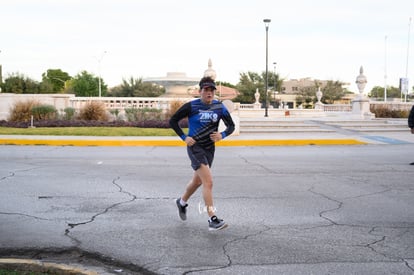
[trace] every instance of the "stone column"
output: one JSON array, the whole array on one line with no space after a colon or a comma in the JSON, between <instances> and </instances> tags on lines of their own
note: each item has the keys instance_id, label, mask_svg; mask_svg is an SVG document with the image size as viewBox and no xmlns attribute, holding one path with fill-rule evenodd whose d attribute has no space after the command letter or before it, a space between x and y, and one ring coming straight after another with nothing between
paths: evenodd
<instances>
[{"instance_id":1,"label":"stone column","mask_svg":"<svg viewBox=\"0 0 414 275\"><path fill-rule=\"evenodd\" d=\"M360 74L357 76L356 81L359 93L357 97L352 101L352 114L354 118L370 119L375 118L375 114L371 113L370 110L370 100L363 93L367 82L367 78L366 77L363 73L363 68L361 65L360 70Z\"/></svg>"},{"instance_id":2,"label":"stone column","mask_svg":"<svg viewBox=\"0 0 414 275\"><path fill-rule=\"evenodd\" d=\"M318 110L323 110L323 105L324 105L321 101L321 99L323 95L322 90L321 92L320 87L318 87L318 91L316 93L317 100L318 100L315 104L315 109Z\"/></svg>"},{"instance_id":3,"label":"stone column","mask_svg":"<svg viewBox=\"0 0 414 275\"><path fill-rule=\"evenodd\" d=\"M254 107L254 109L261 109L261 103L259 102L260 94L258 90L259 89L256 89L255 98L256 102L255 100Z\"/></svg>"}]
</instances>

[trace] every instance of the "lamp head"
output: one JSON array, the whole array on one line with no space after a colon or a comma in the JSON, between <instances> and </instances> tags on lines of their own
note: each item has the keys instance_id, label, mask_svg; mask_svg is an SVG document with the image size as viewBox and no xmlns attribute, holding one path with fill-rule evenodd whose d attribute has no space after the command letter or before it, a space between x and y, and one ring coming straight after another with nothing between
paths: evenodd
<instances>
[{"instance_id":1,"label":"lamp head","mask_svg":"<svg viewBox=\"0 0 414 275\"><path fill-rule=\"evenodd\" d=\"M265 27L266 31L268 31L270 22L271 22L271 19L264 19L263 22L265 23Z\"/></svg>"}]
</instances>

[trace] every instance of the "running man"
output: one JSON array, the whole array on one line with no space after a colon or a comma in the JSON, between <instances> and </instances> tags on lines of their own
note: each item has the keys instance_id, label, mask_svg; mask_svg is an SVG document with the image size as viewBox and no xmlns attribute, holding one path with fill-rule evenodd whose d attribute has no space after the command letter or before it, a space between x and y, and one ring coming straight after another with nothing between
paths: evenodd
<instances>
[{"instance_id":1,"label":"running man","mask_svg":"<svg viewBox=\"0 0 414 275\"><path fill-rule=\"evenodd\" d=\"M213 182L211 168L214 157L215 149L215 143L229 136L234 130L235 126L229 112L223 104L214 98L216 87L214 80L209 77L204 77L199 81L200 91L200 98L186 103L172 116L169 122L171 126L179 137L187 144L187 152L190 159L194 174L187 186L182 196L176 200L180 218L186 220L187 203L193 193L202 185L202 194L209 218L209 230L218 230L227 227L226 223L215 215L215 211L212 192ZM188 117L189 132L185 134L179 125L179 121ZM220 119L224 122L226 129L222 132L218 132L218 128Z\"/></svg>"}]
</instances>

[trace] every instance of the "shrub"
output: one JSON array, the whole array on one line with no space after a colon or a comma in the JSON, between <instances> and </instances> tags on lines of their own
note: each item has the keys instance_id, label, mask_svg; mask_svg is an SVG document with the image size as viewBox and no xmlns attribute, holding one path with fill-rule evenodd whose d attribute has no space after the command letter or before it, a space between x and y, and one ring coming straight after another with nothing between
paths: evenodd
<instances>
[{"instance_id":1,"label":"shrub","mask_svg":"<svg viewBox=\"0 0 414 275\"><path fill-rule=\"evenodd\" d=\"M63 118L65 120L73 120L75 115L76 110L74 110L76 109L72 107L68 107L64 109L64 113Z\"/></svg>"},{"instance_id":2,"label":"shrub","mask_svg":"<svg viewBox=\"0 0 414 275\"><path fill-rule=\"evenodd\" d=\"M91 101L81 108L79 114L78 118L81 120L87 120L104 121L108 121L109 117L106 111L106 109L103 103L94 101Z\"/></svg>"},{"instance_id":3,"label":"shrub","mask_svg":"<svg viewBox=\"0 0 414 275\"><path fill-rule=\"evenodd\" d=\"M163 117L162 110L151 108L145 108L141 109L133 108L126 108L125 111L126 116L127 120L132 122L137 121L156 121L163 120Z\"/></svg>"},{"instance_id":4,"label":"shrub","mask_svg":"<svg viewBox=\"0 0 414 275\"><path fill-rule=\"evenodd\" d=\"M32 112L32 108L35 106L39 106L41 104L37 101L33 100L26 100L28 101L16 102L10 111L10 115L8 119L9 121L14 122L27 122L31 121Z\"/></svg>"},{"instance_id":5,"label":"shrub","mask_svg":"<svg viewBox=\"0 0 414 275\"><path fill-rule=\"evenodd\" d=\"M116 118L114 119L118 120L119 118L120 110L118 109L112 109L108 111Z\"/></svg>"},{"instance_id":6,"label":"shrub","mask_svg":"<svg viewBox=\"0 0 414 275\"><path fill-rule=\"evenodd\" d=\"M170 128L168 120L152 121L153 120L134 122L130 122L118 120L114 121L96 121L74 120L49 120L45 121L38 121L34 122L34 126L39 127L129 127L152 128ZM22 122L13 122L4 120L0 120L0 127L28 128L28 123ZM185 128L189 127L184 123L180 123L181 127Z\"/></svg>"},{"instance_id":7,"label":"shrub","mask_svg":"<svg viewBox=\"0 0 414 275\"><path fill-rule=\"evenodd\" d=\"M370 111L375 114L375 117L378 118L408 118L409 111L403 110L392 109L382 105L378 106L371 105L370 107Z\"/></svg>"},{"instance_id":8,"label":"shrub","mask_svg":"<svg viewBox=\"0 0 414 275\"><path fill-rule=\"evenodd\" d=\"M36 121L45 120L51 120L56 119L57 115L57 111L55 107L51 105L38 105L32 107L31 111L33 115L33 119Z\"/></svg>"},{"instance_id":9,"label":"shrub","mask_svg":"<svg viewBox=\"0 0 414 275\"><path fill-rule=\"evenodd\" d=\"M172 117L172 115L184 104L180 101L174 100L176 101L171 101L169 107L168 112L167 110L166 116L168 119Z\"/></svg>"},{"instance_id":10,"label":"shrub","mask_svg":"<svg viewBox=\"0 0 414 275\"><path fill-rule=\"evenodd\" d=\"M166 114L166 118L169 120L175 113L184 103L176 100L177 101L171 101L170 104L169 108ZM183 118L179 123L180 127L185 128L189 127L188 126L188 118Z\"/></svg>"}]
</instances>

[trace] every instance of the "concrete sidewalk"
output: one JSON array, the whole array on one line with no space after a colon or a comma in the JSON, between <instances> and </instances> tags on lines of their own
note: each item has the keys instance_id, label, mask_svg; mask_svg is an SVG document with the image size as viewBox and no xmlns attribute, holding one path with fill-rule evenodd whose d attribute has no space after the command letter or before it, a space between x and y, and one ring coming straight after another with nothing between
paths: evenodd
<instances>
[{"instance_id":1,"label":"concrete sidewalk","mask_svg":"<svg viewBox=\"0 0 414 275\"><path fill-rule=\"evenodd\" d=\"M293 118L285 119L256 118L250 119L244 118L242 130L236 131L237 133L217 143L217 146L292 146L315 145L350 145L373 144L398 144L413 143L414 139L410 132L405 119L347 120L327 117L318 119L306 118L297 119ZM117 136L108 137L88 136L42 136L20 135L0 135L0 145L43 145L66 146L186 146L177 136L164 137L136 136L121 137Z\"/></svg>"},{"instance_id":2,"label":"concrete sidewalk","mask_svg":"<svg viewBox=\"0 0 414 275\"><path fill-rule=\"evenodd\" d=\"M407 127L407 132L393 132L345 133L341 131L324 133L318 132L294 133L271 133L249 134L233 135L218 143L217 146L290 146L313 145L350 145L373 144L401 144L414 142L413 136ZM130 137L118 137L74 136L42 136L20 135L0 135L0 145L43 145L66 146L184 146L185 144L177 137L148 137L144 136Z\"/></svg>"}]
</instances>

